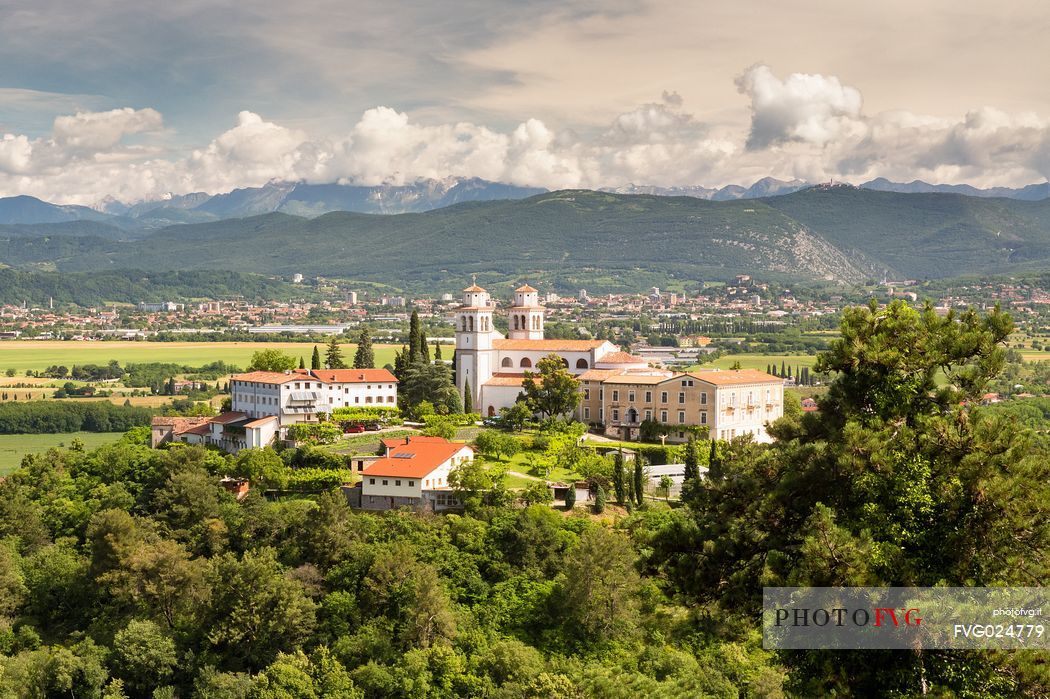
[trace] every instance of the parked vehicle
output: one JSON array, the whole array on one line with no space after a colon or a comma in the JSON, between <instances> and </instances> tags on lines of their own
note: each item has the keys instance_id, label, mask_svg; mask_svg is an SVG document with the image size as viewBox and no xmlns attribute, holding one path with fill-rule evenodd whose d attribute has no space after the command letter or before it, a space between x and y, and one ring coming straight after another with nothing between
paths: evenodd
<instances>
[{"instance_id":1,"label":"parked vehicle","mask_svg":"<svg viewBox=\"0 0 1050 699\"><path fill-rule=\"evenodd\" d=\"M353 424L345 428L345 434L351 434L362 433L366 431L364 425L358 424Z\"/></svg>"}]
</instances>

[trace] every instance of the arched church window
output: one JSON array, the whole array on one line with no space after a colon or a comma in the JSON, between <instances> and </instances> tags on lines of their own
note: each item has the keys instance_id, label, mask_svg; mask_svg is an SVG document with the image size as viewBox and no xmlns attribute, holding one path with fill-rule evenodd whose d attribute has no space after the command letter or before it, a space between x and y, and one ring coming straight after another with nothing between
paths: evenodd
<instances>
[{"instance_id":1,"label":"arched church window","mask_svg":"<svg viewBox=\"0 0 1050 699\"><path fill-rule=\"evenodd\" d=\"M469 316L469 329L472 333L474 330L474 319L472 315L470 318Z\"/></svg>"},{"instance_id":2,"label":"arched church window","mask_svg":"<svg viewBox=\"0 0 1050 699\"><path fill-rule=\"evenodd\" d=\"M581 358L577 360L576 365L576 369L584 369L588 368L588 363L586 359Z\"/></svg>"},{"instance_id":3,"label":"arched church window","mask_svg":"<svg viewBox=\"0 0 1050 699\"><path fill-rule=\"evenodd\" d=\"M463 333L467 331L467 318L468 317L464 316L461 319L462 329Z\"/></svg>"},{"instance_id":4,"label":"arched church window","mask_svg":"<svg viewBox=\"0 0 1050 699\"><path fill-rule=\"evenodd\" d=\"M513 365L512 359L508 357L504 357L501 363L501 366L505 368L511 368Z\"/></svg>"},{"instance_id":5,"label":"arched church window","mask_svg":"<svg viewBox=\"0 0 1050 699\"><path fill-rule=\"evenodd\" d=\"M520 367L525 368L530 368L532 367L532 363L530 359L526 357L527 358L522 358L520 362Z\"/></svg>"}]
</instances>

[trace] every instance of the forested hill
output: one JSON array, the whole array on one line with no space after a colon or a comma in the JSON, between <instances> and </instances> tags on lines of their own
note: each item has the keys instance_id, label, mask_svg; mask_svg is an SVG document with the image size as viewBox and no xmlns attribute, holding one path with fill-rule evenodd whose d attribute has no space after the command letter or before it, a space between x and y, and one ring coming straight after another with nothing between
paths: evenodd
<instances>
[{"instance_id":1,"label":"forested hill","mask_svg":"<svg viewBox=\"0 0 1050 699\"><path fill-rule=\"evenodd\" d=\"M309 219L279 213L200 224L168 227L143 240L123 243L96 237L45 236L0 238L0 261L13 266L44 266L62 271L88 271L131 267L159 270L230 269L266 273L337 276L405 283L441 279L483 269L510 275L548 273L587 268L617 273L624 270L672 272L695 278L726 278L742 272L854 281L883 275L930 278L972 273L987 274L1050 264L1050 202L969 197L955 194L904 194L843 187L813 188L774 198L720 202L690 198L569 191L548 193L521 200L466 203L424 213L385 216L340 212Z\"/></svg>"}]
</instances>

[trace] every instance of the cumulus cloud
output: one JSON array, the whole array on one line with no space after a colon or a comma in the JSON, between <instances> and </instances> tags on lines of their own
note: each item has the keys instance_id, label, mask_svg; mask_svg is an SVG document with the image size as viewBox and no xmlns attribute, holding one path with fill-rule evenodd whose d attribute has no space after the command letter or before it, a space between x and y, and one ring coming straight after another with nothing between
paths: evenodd
<instances>
[{"instance_id":1,"label":"cumulus cloud","mask_svg":"<svg viewBox=\"0 0 1050 699\"><path fill-rule=\"evenodd\" d=\"M793 141L823 145L856 131L863 103L860 91L852 87L842 85L835 76L795 73L782 80L775 76L769 66L757 65L751 67L737 79L738 90L750 98L752 114L751 130L747 142L747 148L754 150Z\"/></svg>"},{"instance_id":2,"label":"cumulus cloud","mask_svg":"<svg viewBox=\"0 0 1050 699\"><path fill-rule=\"evenodd\" d=\"M463 176L545 188L593 188L627 184L667 186L746 184L766 175L819 181L834 178L859 182L880 176L892 179L1016 186L1046 179L1050 171L1050 121L1036 114L1013 114L982 106L956 118L937 117L900 110L865 115L860 91L832 76L797 73L780 79L769 66L756 65L744 72L736 82L750 109L749 129L703 120L686 111L683 97L667 90L659 99L613 117L606 127L581 134L531 117L503 131L471 122L420 123L406 113L384 105L367 110L338 134L317 135L277 123L251 111L241 111L229 129L189 153L167 152L162 148L163 117L153 109L119 109L57 117L51 135L35 139L11 133L0 135L0 195L32 194L52 201L91 204L109 195L128 202L191 191L222 192L275 180L350 183L369 185Z\"/></svg>"}]
</instances>

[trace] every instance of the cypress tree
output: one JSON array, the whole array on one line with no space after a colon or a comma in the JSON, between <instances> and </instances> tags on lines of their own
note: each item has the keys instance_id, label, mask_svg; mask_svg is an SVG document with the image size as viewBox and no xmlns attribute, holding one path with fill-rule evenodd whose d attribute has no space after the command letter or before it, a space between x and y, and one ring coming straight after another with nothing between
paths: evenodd
<instances>
[{"instance_id":1,"label":"cypress tree","mask_svg":"<svg viewBox=\"0 0 1050 699\"><path fill-rule=\"evenodd\" d=\"M574 508L576 501L576 489L575 482L569 483L569 487L566 493L565 501L566 509L570 510Z\"/></svg>"},{"instance_id":2,"label":"cypress tree","mask_svg":"<svg viewBox=\"0 0 1050 699\"><path fill-rule=\"evenodd\" d=\"M441 349L439 342L436 339L434 342L434 361L440 361L443 359Z\"/></svg>"},{"instance_id":3,"label":"cypress tree","mask_svg":"<svg viewBox=\"0 0 1050 699\"><path fill-rule=\"evenodd\" d=\"M299 361L299 368L301 369L305 369L305 364L304 359L301 355Z\"/></svg>"},{"instance_id":4,"label":"cypress tree","mask_svg":"<svg viewBox=\"0 0 1050 699\"><path fill-rule=\"evenodd\" d=\"M318 351L318 346L314 345L312 354L311 363L311 370L317 370L322 368L319 350Z\"/></svg>"},{"instance_id":5,"label":"cypress tree","mask_svg":"<svg viewBox=\"0 0 1050 699\"><path fill-rule=\"evenodd\" d=\"M393 372L395 376L399 381L403 380L406 369L408 365L408 348L404 346L395 353L394 370Z\"/></svg>"},{"instance_id":6,"label":"cypress tree","mask_svg":"<svg viewBox=\"0 0 1050 699\"><path fill-rule=\"evenodd\" d=\"M712 438L711 442L708 462L709 474L713 477L720 474L722 464L717 447L717 441Z\"/></svg>"},{"instance_id":7,"label":"cypress tree","mask_svg":"<svg viewBox=\"0 0 1050 699\"><path fill-rule=\"evenodd\" d=\"M167 391L168 395L175 395L176 391L175 382L175 377L170 377L167 386Z\"/></svg>"},{"instance_id":8,"label":"cypress tree","mask_svg":"<svg viewBox=\"0 0 1050 699\"><path fill-rule=\"evenodd\" d=\"M639 454L635 457L634 478L633 486L636 503L641 506L644 502L644 484L643 457Z\"/></svg>"},{"instance_id":9,"label":"cypress tree","mask_svg":"<svg viewBox=\"0 0 1050 699\"><path fill-rule=\"evenodd\" d=\"M431 361L429 346L427 341L425 328L421 325L419 331L419 341L421 360L423 362L429 364Z\"/></svg>"},{"instance_id":10,"label":"cypress tree","mask_svg":"<svg viewBox=\"0 0 1050 699\"><path fill-rule=\"evenodd\" d=\"M473 412L471 389L468 379L464 383L464 387L463 406L465 415Z\"/></svg>"},{"instance_id":11,"label":"cypress tree","mask_svg":"<svg viewBox=\"0 0 1050 699\"><path fill-rule=\"evenodd\" d=\"M779 377L784 378L786 375L786 369L785 362L782 360Z\"/></svg>"},{"instance_id":12,"label":"cypress tree","mask_svg":"<svg viewBox=\"0 0 1050 699\"><path fill-rule=\"evenodd\" d=\"M606 504L606 495L604 487L600 483L597 487L594 509L596 514L603 514Z\"/></svg>"},{"instance_id":13,"label":"cypress tree","mask_svg":"<svg viewBox=\"0 0 1050 699\"><path fill-rule=\"evenodd\" d=\"M375 368L375 364L374 351L372 345L372 341L369 329L366 327L361 330L358 340L358 345L355 353L354 362L354 368L358 369Z\"/></svg>"},{"instance_id":14,"label":"cypress tree","mask_svg":"<svg viewBox=\"0 0 1050 699\"><path fill-rule=\"evenodd\" d=\"M417 310L413 309L410 319L408 352L407 361L409 365L415 364L421 361L420 336L420 322Z\"/></svg>"},{"instance_id":15,"label":"cypress tree","mask_svg":"<svg viewBox=\"0 0 1050 699\"><path fill-rule=\"evenodd\" d=\"M688 444L686 445L684 463L684 482L688 483L699 478L699 445L694 437L690 437Z\"/></svg>"},{"instance_id":16,"label":"cypress tree","mask_svg":"<svg viewBox=\"0 0 1050 699\"><path fill-rule=\"evenodd\" d=\"M616 501L620 503L624 503L626 498L626 476L624 460L623 456L621 452L616 452L613 456L614 462L613 483Z\"/></svg>"}]
</instances>

